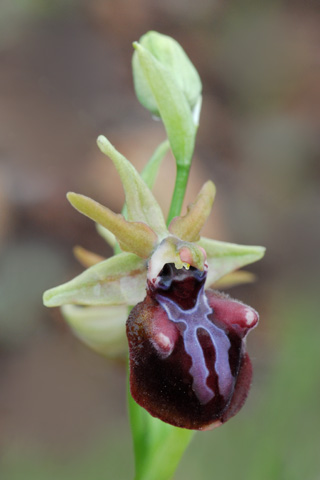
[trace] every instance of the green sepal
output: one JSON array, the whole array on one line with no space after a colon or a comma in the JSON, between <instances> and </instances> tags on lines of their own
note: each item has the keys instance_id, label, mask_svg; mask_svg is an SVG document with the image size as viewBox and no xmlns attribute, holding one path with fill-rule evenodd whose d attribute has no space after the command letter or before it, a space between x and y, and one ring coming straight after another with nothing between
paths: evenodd
<instances>
[{"instance_id":1,"label":"green sepal","mask_svg":"<svg viewBox=\"0 0 320 480\"><path fill-rule=\"evenodd\" d=\"M216 190L215 186L212 181L207 181L201 189L194 203L190 204L187 208L187 213L183 216L175 217L170 223L168 228L171 233L183 240L190 242L198 241L200 237L200 232L210 213L215 196Z\"/></svg>"},{"instance_id":2,"label":"green sepal","mask_svg":"<svg viewBox=\"0 0 320 480\"><path fill-rule=\"evenodd\" d=\"M194 122L192 112L184 94L183 94L171 72L160 63L148 50L135 41L134 45L135 51L143 73L155 98L160 115L166 130L173 154L177 162L177 166L190 167L194 146L197 127Z\"/></svg>"},{"instance_id":3,"label":"green sepal","mask_svg":"<svg viewBox=\"0 0 320 480\"><path fill-rule=\"evenodd\" d=\"M157 237L153 230L147 224L140 222L128 222L121 214L116 214L106 207L91 199L83 195L68 192L67 197L72 206L80 212L109 230L115 235L122 250L131 252L143 258L148 258L151 254L157 243Z\"/></svg>"},{"instance_id":4,"label":"green sepal","mask_svg":"<svg viewBox=\"0 0 320 480\"><path fill-rule=\"evenodd\" d=\"M191 110L195 107L201 96L202 86L199 74L183 49L176 40L166 35L154 31L150 31L140 38L139 44L149 51L160 64L170 72L178 87L185 97ZM132 61L134 84L137 97L143 106L154 114L160 116L157 101L139 61L138 55L135 51Z\"/></svg>"},{"instance_id":5,"label":"green sepal","mask_svg":"<svg viewBox=\"0 0 320 480\"><path fill-rule=\"evenodd\" d=\"M91 267L70 281L64 284L46 291L43 297L44 306L53 307L68 304L91 305L134 305L143 299L145 295L146 275L146 266L144 261L136 255L125 252L112 257Z\"/></svg>"},{"instance_id":6,"label":"green sepal","mask_svg":"<svg viewBox=\"0 0 320 480\"><path fill-rule=\"evenodd\" d=\"M193 437L194 431L175 427L153 417L144 409L135 402L129 391L128 396L129 413L134 446L135 462L135 475L134 480L171 480L185 450Z\"/></svg>"},{"instance_id":7,"label":"green sepal","mask_svg":"<svg viewBox=\"0 0 320 480\"><path fill-rule=\"evenodd\" d=\"M264 256L265 248L260 246L246 246L209 239L202 237L197 244L205 249L207 255L208 271L206 285L207 287L213 284L222 277L227 274L244 266L255 262L259 260Z\"/></svg>"},{"instance_id":8,"label":"green sepal","mask_svg":"<svg viewBox=\"0 0 320 480\"><path fill-rule=\"evenodd\" d=\"M127 340L125 332L125 326L128 315L128 307L124 305L114 306L111 305L106 307L102 306L91 307L87 307L75 305L64 305L61 309L63 316L75 335L85 344L98 353L110 358L117 358L121 357L125 358L128 349Z\"/></svg>"},{"instance_id":9,"label":"green sepal","mask_svg":"<svg viewBox=\"0 0 320 480\"><path fill-rule=\"evenodd\" d=\"M161 209L150 190L137 171L129 161L121 154L113 146L104 136L100 135L97 140L100 150L112 160L120 176L126 196L127 215L128 221L142 222L149 226L161 238L167 234L167 230Z\"/></svg>"},{"instance_id":10,"label":"green sepal","mask_svg":"<svg viewBox=\"0 0 320 480\"><path fill-rule=\"evenodd\" d=\"M165 140L158 146L152 155L148 162L143 169L140 175L141 177L149 188L152 189L160 166L163 159L170 147L169 141ZM115 251L115 253L120 253L120 248L118 251L118 247L116 237L106 228L98 224L96 224L97 231L104 239ZM122 215L127 219L127 208L125 204L122 210Z\"/></svg>"},{"instance_id":11,"label":"green sepal","mask_svg":"<svg viewBox=\"0 0 320 480\"><path fill-rule=\"evenodd\" d=\"M251 272L246 271L242 270L237 270L239 271L234 271L222 277L211 286L216 289L221 289L232 288L232 287L249 283L252 283L256 281L256 275Z\"/></svg>"}]
</instances>

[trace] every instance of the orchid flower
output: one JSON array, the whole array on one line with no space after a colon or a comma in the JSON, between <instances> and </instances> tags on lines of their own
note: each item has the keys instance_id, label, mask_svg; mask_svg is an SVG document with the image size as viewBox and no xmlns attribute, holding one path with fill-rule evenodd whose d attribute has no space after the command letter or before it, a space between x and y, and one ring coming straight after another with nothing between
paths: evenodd
<instances>
[{"instance_id":1,"label":"orchid flower","mask_svg":"<svg viewBox=\"0 0 320 480\"><path fill-rule=\"evenodd\" d=\"M140 103L162 121L167 138L157 149L141 173L102 135L97 142L100 150L111 159L119 174L125 193L125 205L120 215L84 195L69 193L67 197L72 206L95 222L98 231L114 250L114 256L106 259L79 246L74 249L75 256L87 270L70 281L45 292L43 300L47 307L61 307L62 313L76 336L97 352L109 357L124 358L129 351L129 385L128 403L135 458L135 480L170 480L195 430L206 430L220 425L237 413L244 403L250 387L252 370L245 343L247 334L258 323L258 314L254 309L216 290L253 280L253 274L239 269L262 258L265 248L257 246L244 246L201 237L201 229L210 215L216 188L209 179L185 213L181 211L192 160L202 101L202 86L198 72L182 48L174 39L150 30L135 44L132 64L135 90ZM176 163L176 179L167 221L151 191L161 160L170 147Z\"/></svg>"},{"instance_id":2,"label":"orchid flower","mask_svg":"<svg viewBox=\"0 0 320 480\"><path fill-rule=\"evenodd\" d=\"M73 280L45 292L44 304L49 307L62 306L62 312L77 336L100 353L114 355L125 350L125 322L129 344L130 364L130 385L133 398L154 416L170 424L189 429L208 429L223 423L237 412L245 401L251 381L251 364L245 348L246 334L258 323L258 314L253 309L210 288L220 282L225 285L243 279L237 269L261 259L265 248L257 246L242 246L201 237L200 232L210 213L215 195L215 185L209 180L204 184L193 204L189 206L185 215L173 218L167 227L160 207L146 183L133 166L105 137L100 136L97 143L101 151L110 157L120 176L125 193L126 203L126 218L93 200L80 194L68 193L67 197L72 206L98 224L99 230L109 242L120 247L121 252L108 259L103 259L80 248L76 249L76 255L88 268Z\"/></svg>"}]
</instances>

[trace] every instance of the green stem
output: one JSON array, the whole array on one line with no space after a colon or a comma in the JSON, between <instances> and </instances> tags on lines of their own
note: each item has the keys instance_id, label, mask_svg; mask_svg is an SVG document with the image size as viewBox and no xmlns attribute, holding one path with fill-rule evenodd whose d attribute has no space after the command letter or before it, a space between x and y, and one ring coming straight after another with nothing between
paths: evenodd
<instances>
[{"instance_id":1,"label":"green stem","mask_svg":"<svg viewBox=\"0 0 320 480\"><path fill-rule=\"evenodd\" d=\"M177 171L175 185L173 194L170 208L167 223L169 224L173 218L180 215L185 194L189 173L190 168L190 164L188 165L177 165Z\"/></svg>"}]
</instances>

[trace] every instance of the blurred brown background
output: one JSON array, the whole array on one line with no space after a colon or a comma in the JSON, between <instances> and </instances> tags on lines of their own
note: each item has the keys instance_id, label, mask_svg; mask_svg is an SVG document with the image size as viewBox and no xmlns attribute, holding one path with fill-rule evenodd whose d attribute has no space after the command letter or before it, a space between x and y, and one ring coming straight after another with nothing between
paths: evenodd
<instances>
[{"instance_id":1,"label":"blurred brown background","mask_svg":"<svg viewBox=\"0 0 320 480\"><path fill-rule=\"evenodd\" d=\"M255 1L200 0L196 1L98 0L18 1L2 0L0 4L0 476L1 480L83 480L125 480L133 477L133 458L126 410L124 369L93 354L72 337L57 310L46 310L40 302L43 290L67 280L81 271L72 255L72 247L78 243L105 256L111 253L90 221L73 211L64 197L68 190L84 193L119 211L123 201L123 192L111 162L99 153L94 140L103 133L140 169L164 136L163 128L138 104L133 91L131 69L132 42L151 29L169 34L180 42L201 74L204 92L203 110L188 190L189 201L207 177L215 181L218 191L212 216L203 233L222 240L267 246L266 259L249 268L259 276L256 284L234 288L231 294L258 309L262 320L249 339L248 346L254 366L254 381L248 401L239 415L219 430L197 434L177 472L175 479L315 480L320 478L319 274L320 210L320 4L317 0ZM173 160L169 157L164 164L154 192L166 212L173 183Z\"/></svg>"}]
</instances>

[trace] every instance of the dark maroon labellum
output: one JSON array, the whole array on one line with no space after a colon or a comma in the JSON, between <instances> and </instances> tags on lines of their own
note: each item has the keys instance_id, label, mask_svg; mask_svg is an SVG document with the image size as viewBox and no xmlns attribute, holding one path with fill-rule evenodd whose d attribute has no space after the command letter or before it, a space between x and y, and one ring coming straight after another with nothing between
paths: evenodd
<instances>
[{"instance_id":1,"label":"dark maroon labellum","mask_svg":"<svg viewBox=\"0 0 320 480\"><path fill-rule=\"evenodd\" d=\"M133 398L152 415L166 422L179 427L193 429L203 429L217 426L236 414L243 404L249 391L252 373L250 360L245 351L244 339L248 331L257 324L258 315L253 309L220 293L211 290L203 291L207 272L202 272L192 267L188 270L183 268L179 270L172 264L166 264L160 273L156 283L148 283L146 298L132 310L127 322L127 331L130 353L130 385Z\"/></svg>"}]
</instances>

